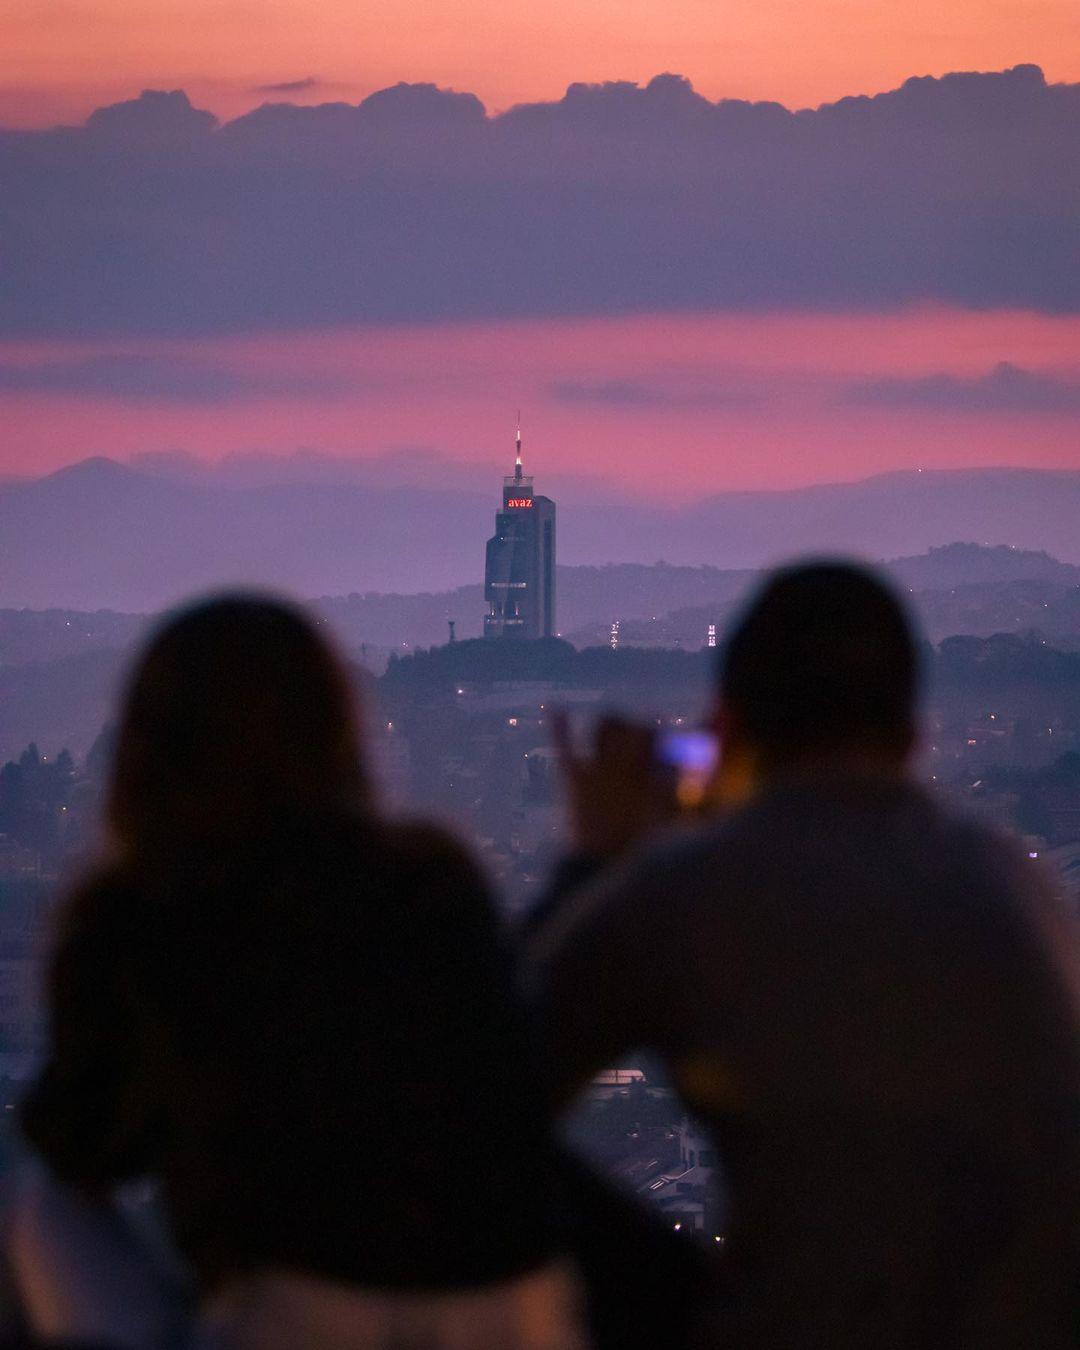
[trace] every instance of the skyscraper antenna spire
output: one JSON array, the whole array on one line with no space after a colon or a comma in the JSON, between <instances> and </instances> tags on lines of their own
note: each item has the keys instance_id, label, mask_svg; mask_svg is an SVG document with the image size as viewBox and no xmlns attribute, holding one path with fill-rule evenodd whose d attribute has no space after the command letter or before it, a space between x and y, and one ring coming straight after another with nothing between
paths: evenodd
<instances>
[{"instance_id":1,"label":"skyscraper antenna spire","mask_svg":"<svg viewBox=\"0 0 1080 1350\"><path fill-rule=\"evenodd\" d=\"M521 424L521 417L520 410L518 410L517 417L516 442L515 477L515 481L520 481L522 477L522 447Z\"/></svg>"}]
</instances>

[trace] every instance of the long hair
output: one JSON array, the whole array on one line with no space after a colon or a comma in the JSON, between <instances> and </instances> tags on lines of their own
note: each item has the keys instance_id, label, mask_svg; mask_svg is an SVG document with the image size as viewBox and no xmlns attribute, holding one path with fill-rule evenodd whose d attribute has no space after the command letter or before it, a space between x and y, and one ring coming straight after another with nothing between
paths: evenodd
<instances>
[{"instance_id":1,"label":"long hair","mask_svg":"<svg viewBox=\"0 0 1080 1350\"><path fill-rule=\"evenodd\" d=\"M355 698L346 671L333 649L298 608L274 598L238 593L207 599L176 614L155 634L133 673L121 714L106 812L107 825L120 858L132 861L207 842L240 843L289 822L354 812L368 805L367 785L360 754Z\"/></svg>"}]
</instances>

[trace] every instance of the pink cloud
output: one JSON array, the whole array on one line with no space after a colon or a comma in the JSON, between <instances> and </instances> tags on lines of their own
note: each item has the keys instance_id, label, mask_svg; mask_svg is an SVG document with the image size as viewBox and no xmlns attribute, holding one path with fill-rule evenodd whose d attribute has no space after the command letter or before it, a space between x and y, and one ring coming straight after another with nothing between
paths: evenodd
<instances>
[{"instance_id":1,"label":"pink cloud","mask_svg":"<svg viewBox=\"0 0 1080 1350\"><path fill-rule=\"evenodd\" d=\"M0 344L0 410L5 432L0 472L41 472L92 454L127 455L179 447L209 459L237 451L289 452L301 446L364 459L404 446L432 446L460 463L489 463L507 449L515 409L524 409L527 452L538 473L610 475L613 491L686 499L726 488L790 486L913 467L1074 467L1078 415L1068 404L1042 412L974 404L961 417L911 399L845 405L839 392L859 381L980 380L1003 361L1046 378L1070 368L1080 347L1080 318L933 309L883 316L655 316L629 319L410 326L334 333L133 344ZM3 376L14 369L54 372L23 381ZM610 397L612 389L645 392L642 397ZM65 370L78 377L64 390ZM580 396L566 397L570 381Z\"/></svg>"}]
</instances>

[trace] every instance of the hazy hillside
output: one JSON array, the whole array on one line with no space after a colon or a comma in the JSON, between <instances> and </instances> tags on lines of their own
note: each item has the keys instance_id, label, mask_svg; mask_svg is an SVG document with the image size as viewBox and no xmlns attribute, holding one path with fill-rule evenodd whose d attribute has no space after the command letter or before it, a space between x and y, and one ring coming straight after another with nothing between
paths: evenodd
<instances>
[{"instance_id":1,"label":"hazy hillside","mask_svg":"<svg viewBox=\"0 0 1080 1350\"><path fill-rule=\"evenodd\" d=\"M1024 580L1047 582L1068 586L1080 585L1080 566L1062 561L1046 552L999 545L992 547L970 543L951 543L918 556L889 559L886 567L898 582L914 591L939 590L972 585L991 585Z\"/></svg>"},{"instance_id":2,"label":"hazy hillside","mask_svg":"<svg viewBox=\"0 0 1080 1350\"><path fill-rule=\"evenodd\" d=\"M883 565L913 597L934 636L1043 628L1054 638L1075 637L1080 568L1036 551L954 542L918 556L897 558ZM605 640L612 619L623 621L625 638L634 630L624 625L638 620L650 622L640 633L683 643L703 637L707 623L720 622L757 579L758 571L668 564L613 563L602 566L561 566L558 572L558 611L560 632L579 643ZM353 653L366 646L375 665L381 653L394 648L439 645L448 639L448 620L454 620L459 639L481 635L484 602L480 583L449 590L414 593L373 592L321 597L312 602L329 621L339 641ZM112 611L0 609L0 665L41 662L104 648L121 648L141 636L153 616Z\"/></svg>"},{"instance_id":3,"label":"hazy hillside","mask_svg":"<svg viewBox=\"0 0 1080 1350\"><path fill-rule=\"evenodd\" d=\"M120 613L109 610L87 612L65 609L37 610L23 609L0 609L0 667L48 662L95 651L125 648L138 638L153 620L149 615Z\"/></svg>"},{"instance_id":4,"label":"hazy hillside","mask_svg":"<svg viewBox=\"0 0 1080 1350\"><path fill-rule=\"evenodd\" d=\"M382 490L335 484L276 484L247 488L179 482L100 459L85 461L43 479L0 488L0 605L48 608L155 610L194 592L239 583L270 585L301 595L348 592L359 589L411 591L465 579L477 571L492 511L480 495L395 488Z\"/></svg>"},{"instance_id":5,"label":"hazy hillside","mask_svg":"<svg viewBox=\"0 0 1080 1350\"><path fill-rule=\"evenodd\" d=\"M153 621L152 615L64 610L41 611L0 609L0 761L17 753L33 738L50 755L66 745L79 755L89 746L104 720L116 682L138 640ZM957 634L1036 633L1055 647L1080 649L1080 567L1062 563L1043 552L954 543L886 564L899 586L905 590L928 636L935 642ZM701 647L710 622L722 629L759 574L754 572L668 565L613 564L601 567L562 567L559 576L561 626L572 642L580 647L607 643L612 618L621 619L621 645ZM459 638L478 635L483 607L480 585L416 594L356 594L313 601L347 651L379 670L389 649L438 645L447 641L447 617L455 619Z\"/></svg>"},{"instance_id":6,"label":"hazy hillside","mask_svg":"<svg viewBox=\"0 0 1080 1350\"><path fill-rule=\"evenodd\" d=\"M411 594L478 584L497 499L497 481L488 494L442 487L435 473L429 486L383 486L353 481L259 482L178 479L96 458L41 479L0 485L0 607L155 610L192 592L236 582L272 585L300 595ZM1068 562L1080 563L1080 472L983 470L892 474L853 483L781 492L729 493L709 497L681 510L608 498L601 504L583 495L560 503L559 546L562 563L602 568L608 563L673 564L744 570L804 551L851 552L874 558L905 557L957 539L1047 551ZM582 619L567 591L563 631ZM605 573L594 580L599 591L613 579ZM694 604L710 598L693 593L682 602Z\"/></svg>"},{"instance_id":7,"label":"hazy hillside","mask_svg":"<svg viewBox=\"0 0 1080 1350\"><path fill-rule=\"evenodd\" d=\"M105 723L113 716L114 703L128 658L126 653L103 649L44 663L7 667L0 665L0 763L16 755L34 740L43 754L52 756L67 747L78 757L84 755Z\"/></svg>"},{"instance_id":8,"label":"hazy hillside","mask_svg":"<svg viewBox=\"0 0 1080 1350\"><path fill-rule=\"evenodd\" d=\"M880 565L908 597L924 633L935 643L955 634L985 635L1036 632L1059 647L1080 647L1080 567L1054 559L1045 552L954 542L918 556L898 558ZM568 638L578 646L607 641L611 619L621 619L620 640L623 644L698 646L705 641L709 624L721 631L760 574L756 572L719 572L709 569L646 568L655 581L669 582L665 592L668 603L611 605L607 612L596 612L578 625L564 629ZM707 594L686 605L695 595L683 579L697 577ZM613 586L610 598L626 600L625 593Z\"/></svg>"},{"instance_id":9,"label":"hazy hillside","mask_svg":"<svg viewBox=\"0 0 1080 1350\"><path fill-rule=\"evenodd\" d=\"M600 567L560 566L557 573L559 631L567 635L591 623L609 623L613 617L652 617L695 600L700 603L724 601L742 593L756 573L704 566L689 567L666 564L613 563ZM447 591L415 595L371 594L321 598L316 602L347 646L354 648L362 642L388 648L405 644L423 646L440 644L448 640L448 619L454 619L457 638L480 637L485 604L480 583Z\"/></svg>"}]
</instances>

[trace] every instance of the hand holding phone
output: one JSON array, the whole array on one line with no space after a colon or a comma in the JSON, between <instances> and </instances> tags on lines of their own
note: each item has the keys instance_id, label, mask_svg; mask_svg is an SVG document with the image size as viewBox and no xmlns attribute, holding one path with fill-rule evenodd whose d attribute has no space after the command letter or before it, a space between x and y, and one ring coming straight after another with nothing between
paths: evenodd
<instances>
[{"instance_id":1,"label":"hand holding phone","mask_svg":"<svg viewBox=\"0 0 1080 1350\"><path fill-rule=\"evenodd\" d=\"M660 827L678 814L678 773L662 771L655 754L655 736L651 729L615 718L606 718L598 725L591 750L584 751L574 746L566 713L559 713L553 719L554 736L568 790L570 825L576 850L597 857L613 857L632 847L642 836Z\"/></svg>"},{"instance_id":2,"label":"hand holding phone","mask_svg":"<svg viewBox=\"0 0 1080 1350\"><path fill-rule=\"evenodd\" d=\"M719 761L719 742L715 733L700 728L696 729L668 729L656 736L656 758L658 763L674 771L676 778L676 794L680 807L693 810L701 806L713 781Z\"/></svg>"}]
</instances>

